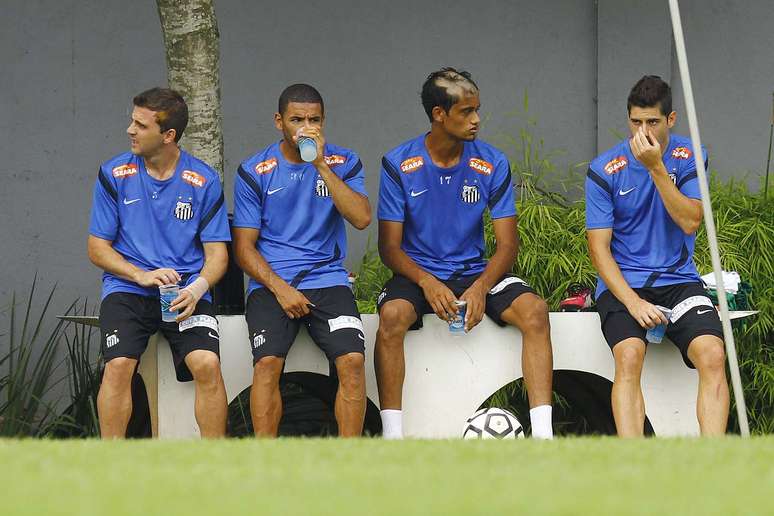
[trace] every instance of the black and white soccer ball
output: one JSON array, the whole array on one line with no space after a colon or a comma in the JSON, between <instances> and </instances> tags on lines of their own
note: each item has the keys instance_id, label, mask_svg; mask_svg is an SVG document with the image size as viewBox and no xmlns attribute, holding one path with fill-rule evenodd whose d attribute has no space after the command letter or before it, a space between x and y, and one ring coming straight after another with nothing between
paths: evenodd
<instances>
[{"instance_id":1,"label":"black and white soccer ball","mask_svg":"<svg viewBox=\"0 0 774 516\"><path fill-rule=\"evenodd\" d=\"M525 437L522 426L514 414L506 410L499 408L486 408L478 411L466 421L463 431L462 439L513 439Z\"/></svg>"}]
</instances>

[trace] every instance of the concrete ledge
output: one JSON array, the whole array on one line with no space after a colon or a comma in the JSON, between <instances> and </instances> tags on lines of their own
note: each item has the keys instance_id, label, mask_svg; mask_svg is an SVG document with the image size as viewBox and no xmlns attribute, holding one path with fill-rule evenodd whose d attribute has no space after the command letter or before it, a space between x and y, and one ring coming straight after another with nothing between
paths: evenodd
<instances>
[{"instance_id":1,"label":"concrete ledge","mask_svg":"<svg viewBox=\"0 0 774 516\"><path fill-rule=\"evenodd\" d=\"M407 436L421 438L459 438L464 421L493 393L503 386L521 377L521 333L513 327L501 328L486 318L470 334L460 337L451 336L445 323L433 315L426 315L423 330L409 332L405 340L406 374L404 389L404 432ZM661 344L649 346L644 366L642 383L647 415L656 434L662 436L697 436L699 431L695 413L698 378L696 372L684 366L679 350L665 339ZM141 361L140 371L147 386L153 420L154 434L161 438L191 438L199 435L193 412L194 389L192 383L176 382L170 349L159 334L153 337ZM588 372L612 381L614 374L613 357L602 335L597 312L563 313L550 313L555 370L571 370ZM252 382L252 356L244 316L219 316L222 366L229 403ZM328 375L328 363L324 355L312 342L303 328L286 360L286 372L304 371ZM378 319L375 314L364 314L363 319L366 341L366 388L369 399L379 406L373 362L373 351ZM734 313L734 319L750 313Z\"/></svg>"}]
</instances>

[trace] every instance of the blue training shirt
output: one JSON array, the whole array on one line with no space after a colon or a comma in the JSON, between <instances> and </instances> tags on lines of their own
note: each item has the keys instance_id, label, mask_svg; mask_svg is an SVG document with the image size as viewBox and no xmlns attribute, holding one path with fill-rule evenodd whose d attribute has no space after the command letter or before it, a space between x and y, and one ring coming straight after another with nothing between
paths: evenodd
<instances>
[{"instance_id":1,"label":"blue training shirt","mask_svg":"<svg viewBox=\"0 0 774 516\"><path fill-rule=\"evenodd\" d=\"M629 139L625 139L614 147L593 160L590 165L585 183L586 201L586 229L612 228L611 252L629 286L633 288L662 286L700 280L693 258L695 235L686 235L669 215L647 169L635 159L630 148ZM663 155L664 166L681 193L692 199L701 199L691 141L687 137L672 135ZM608 288L599 276L596 292L596 298ZM706 150L702 149L704 159L707 164Z\"/></svg>"},{"instance_id":2,"label":"blue training shirt","mask_svg":"<svg viewBox=\"0 0 774 516\"><path fill-rule=\"evenodd\" d=\"M397 147L382 158L378 220L403 222L402 250L422 268L442 280L453 279L482 272L486 268L483 216L488 207L493 219L516 216L516 211L509 162L503 153L487 143L477 140L463 142L463 151L458 164L449 168L442 168L433 163L425 145L425 133Z\"/></svg>"},{"instance_id":3,"label":"blue training shirt","mask_svg":"<svg viewBox=\"0 0 774 516\"><path fill-rule=\"evenodd\" d=\"M231 240L223 192L218 174L206 164L182 150L173 177L163 181L155 179L146 172L144 159L129 152L121 154L107 161L100 166L93 194L93 202L89 232L92 236L111 241L113 248L129 262L146 271L171 267L183 277L181 288L197 278L204 264L203 242L223 242ZM158 297L159 292L157 287L144 287L106 272L103 275L102 299L115 291ZM207 292L202 299L211 300Z\"/></svg>"},{"instance_id":4,"label":"blue training shirt","mask_svg":"<svg viewBox=\"0 0 774 516\"><path fill-rule=\"evenodd\" d=\"M234 226L261 230L255 247L278 276L295 288L306 289L348 285L347 273L343 266L347 247L346 231L343 218L335 206L325 183L313 165L308 163L295 164L286 161L279 146L281 142L277 142L242 162L235 177L234 204ZM362 163L356 153L346 148L325 144L324 157L331 170L355 192L366 195ZM248 287L248 294L264 285L251 278Z\"/></svg>"}]
</instances>

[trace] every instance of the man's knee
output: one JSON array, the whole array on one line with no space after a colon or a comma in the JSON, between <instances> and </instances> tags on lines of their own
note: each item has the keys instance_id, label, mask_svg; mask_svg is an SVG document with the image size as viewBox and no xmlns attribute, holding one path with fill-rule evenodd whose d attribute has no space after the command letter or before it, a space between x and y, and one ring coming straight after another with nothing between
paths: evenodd
<instances>
[{"instance_id":1,"label":"man's knee","mask_svg":"<svg viewBox=\"0 0 774 516\"><path fill-rule=\"evenodd\" d=\"M102 383L115 388L125 387L130 389L132 377L135 371L138 360L126 357L118 357L108 361L105 365Z\"/></svg>"},{"instance_id":2,"label":"man's knee","mask_svg":"<svg viewBox=\"0 0 774 516\"><path fill-rule=\"evenodd\" d=\"M519 310L518 318L519 325L517 325L522 333L542 333L550 330L548 305L545 300L535 295L529 295L529 303L521 303L516 307L517 300L512 303L508 310L513 311Z\"/></svg>"},{"instance_id":3,"label":"man's knee","mask_svg":"<svg viewBox=\"0 0 774 516\"><path fill-rule=\"evenodd\" d=\"M275 356L264 356L255 363L254 372L253 383L272 384L277 383L282 372L284 362L284 358Z\"/></svg>"},{"instance_id":4,"label":"man's knee","mask_svg":"<svg viewBox=\"0 0 774 516\"><path fill-rule=\"evenodd\" d=\"M361 391L365 384L365 363L364 354L353 352L338 357L335 362L340 383L343 389L347 391Z\"/></svg>"},{"instance_id":5,"label":"man's knee","mask_svg":"<svg viewBox=\"0 0 774 516\"><path fill-rule=\"evenodd\" d=\"M220 362L217 354L211 351L199 350L190 353L186 360L186 362L191 372L193 377L196 382L210 382L217 381L220 375Z\"/></svg>"},{"instance_id":6,"label":"man's knee","mask_svg":"<svg viewBox=\"0 0 774 516\"><path fill-rule=\"evenodd\" d=\"M391 338L403 336L414 322L417 316L412 305L408 301L402 300L392 300L384 304L379 311L379 326L378 331L381 337L386 338Z\"/></svg>"},{"instance_id":7,"label":"man's knee","mask_svg":"<svg viewBox=\"0 0 774 516\"><path fill-rule=\"evenodd\" d=\"M695 339L691 344L693 353L689 353L691 359L697 369L701 372L717 373L721 372L725 372L725 363L726 357L722 342L719 338L713 337L709 337L703 340L700 336L701 341Z\"/></svg>"},{"instance_id":8,"label":"man's knee","mask_svg":"<svg viewBox=\"0 0 774 516\"><path fill-rule=\"evenodd\" d=\"M626 340L616 345L614 349L614 354L617 374L630 377L639 376L643 365L645 354L645 345L637 339L636 341Z\"/></svg>"}]
</instances>

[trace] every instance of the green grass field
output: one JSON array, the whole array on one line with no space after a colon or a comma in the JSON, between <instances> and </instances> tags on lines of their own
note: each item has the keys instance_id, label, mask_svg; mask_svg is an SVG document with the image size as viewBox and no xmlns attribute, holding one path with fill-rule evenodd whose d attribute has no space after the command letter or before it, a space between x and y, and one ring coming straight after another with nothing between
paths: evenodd
<instances>
[{"instance_id":1,"label":"green grass field","mask_svg":"<svg viewBox=\"0 0 774 516\"><path fill-rule=\"evenodd\" d=\"M609 438L561 439L553 442L519 441L425 441L386 442L381 440L285 439L276 441L230 440L218 442L183 441L173 442L145 441L112 442L76 441L0 440L0 515L230 515L239 514L296 515L527 515L547 514L738 515L774 514L774 436L749 439L691 440L656 439L625 441Z\"/></svg>"}]
</instances>

